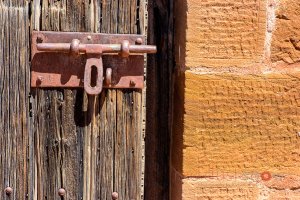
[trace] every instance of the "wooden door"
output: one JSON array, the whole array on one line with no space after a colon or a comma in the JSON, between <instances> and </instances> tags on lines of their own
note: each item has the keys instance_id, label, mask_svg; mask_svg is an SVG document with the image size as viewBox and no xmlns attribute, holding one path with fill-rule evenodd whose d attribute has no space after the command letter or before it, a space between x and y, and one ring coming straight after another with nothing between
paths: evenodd
<instances>
[{"instance_id":1,"label":"wooden door","mask_svg":"<svg viewBox=\"0 0 300 200\"><path fill-rule=\"evenodd\" d=\"M145 34L147 21L146 0L0 0L0 7L0 151L0 199L12 199L16 200L29 199L41 200L62 199L77 200L112 199L112 192L117 192L120 200L143 199L144 155L145 91L124 89L125 90L113 89L105 90L97 97L88 97L82 89L30 89L30 35L33 30L94 32L128 34L132 33ZM59 196L58 191L62 187L66 192L64 197ZM8 196L5 191L6 187L12 187L12 193Z\"/></svg>"}]
</instances>

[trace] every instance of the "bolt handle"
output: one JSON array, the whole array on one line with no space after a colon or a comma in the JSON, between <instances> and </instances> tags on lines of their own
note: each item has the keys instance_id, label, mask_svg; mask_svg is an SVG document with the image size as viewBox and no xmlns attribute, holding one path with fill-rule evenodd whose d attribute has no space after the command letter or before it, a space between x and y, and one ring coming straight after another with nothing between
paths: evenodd
<instances>
[{"instance_id":1,"label":"bolt handle","mask_svg":"<svg viewBox=\"0 0 300 200\"><path fill-rule=\"evenodd\" d=\"M90 95L97 95L101 93L103 86L103 63L101 55L98 59L97 57L92 57L88 58L85 66L84 79L84 88L86 92ZM97 71L95 85L92 85L92 68L95 67Z\"/></svg>"}]
</instances>

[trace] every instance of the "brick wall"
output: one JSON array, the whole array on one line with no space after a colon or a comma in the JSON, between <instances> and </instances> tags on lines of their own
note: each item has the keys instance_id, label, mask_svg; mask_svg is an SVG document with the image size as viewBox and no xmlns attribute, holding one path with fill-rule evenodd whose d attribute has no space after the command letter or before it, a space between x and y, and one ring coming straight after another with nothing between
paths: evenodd
<instances>
[{"instance_id":1,"label":"brick wall","mask_svg":"<svg viewBox=\"0 0 300 200\"><path fill-rule=\"evenodd\" d=\"M175 4L175 35L176 79L174 89L174 114L171 165L171 200L234 199L257 199L261 200L300 199L300 4L299 0L177 0Z\"/></svg>"}]
</instances>

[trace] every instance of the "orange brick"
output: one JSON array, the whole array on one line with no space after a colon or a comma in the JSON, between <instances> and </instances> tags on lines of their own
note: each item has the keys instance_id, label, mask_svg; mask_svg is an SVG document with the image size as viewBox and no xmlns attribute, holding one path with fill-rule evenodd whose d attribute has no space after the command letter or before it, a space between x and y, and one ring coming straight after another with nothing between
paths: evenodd
<instances>
[{"instance_id":1,"label":"orange brick","mask_svg":"<svg viewBox=\"0 0 300 200\"><path fill-rule=\"evenodd\" d=\"M177 0L176 6L176 19L175 23L176 29L175 35L176 39L176 57L177 65L182 66L186 66L190 68L201 66L241 66L261 61L263 53L264 47L265 30L266 22L265 0L237 0L233 1L221 0L208 0L204 1L194 0Z\"/></svg>"},{"instance_id":2,"label":"orange brick","mask_svg":"<svg viewBox=\"0 0 300 200\"><path fill-rule=\"evenodd\" d=\"M279 61L283 61L287 63L294 63L300 61L300 30L299 26L300 20L299 16L300 14L300 4L298 0L283 0L279 3L276 15L276 27L273 36L271 52L271 58L273 62Z\"/></svg>"},{"instance_id":3,"label":"orange brick","mask_svg":"<svg viewBox=\"0 0 300 200\"><path fill-rule=\"evenodd\" d=\"M299 200L300 198L300 191L294 190L272 190L270 191L270 195L268 199L269 200Z\"/></svg>"},{"instance_id":4,"label":"orange brick","mask_svg":"<svg viewBox=\"0 0 300 200\"><path fill-rule=\"evenodd\" d=\"M172 162L175 168L185 176L207 176L225 173L260 173L264 171L286 174L292 173L296 175L300 175L300 86L299 74L285 75L278 74L258 75L238 75L234 74L200 75L187 72L180 77L175 90L176 95L175 100L174 132L172 158Z\"/></svg>"},{"instance_id":5,"label":"orange brick","mask_svg":"<svg viewBox=\"0 0 300 200\"><path fill-rule=\"evenodd\" d=\"M226 199L243 200L254 200L258 198L259 191L258 187L254 184L246 181L234 180L224 180L220 179L218 180L203 178L185 178L181 180L182 182L182 193L179 199L182 200L222 200Z\"/></svg>"}]
</instances>

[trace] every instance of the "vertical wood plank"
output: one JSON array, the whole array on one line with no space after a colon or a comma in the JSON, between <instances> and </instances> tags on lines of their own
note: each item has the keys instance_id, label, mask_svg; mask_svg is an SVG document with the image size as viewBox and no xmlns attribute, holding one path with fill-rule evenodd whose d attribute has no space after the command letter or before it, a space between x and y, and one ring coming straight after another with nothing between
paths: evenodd
<instances>
[{"instance_id":1,"label":"vertical wood plank","mask_svg":"<svg viewBox=\"0 0 300 200\"><path fill-rule=\"evenodd\" d=\"M58 199L57 190L62 187L66 189L67 193L64 199L83 199L90 200L97 199L110 200L113 191L120 192L119 199L141 199L142 194L141 185L141 175L143 171L142 156L143 152L141 124L142 114L142 91L118 90L104 90L101 95L94 97L89 97L81 90L54 89L50 90L42 90L34 90L33 104L35 145L35 158L36 184L35 199ZM61 31L86 31L110 33L139 33L140 28L138 8L139 4L137 0L92 0L66 1L34 0L32 6L34 13L31 24L35 29Z\"/></svg>"},{"instance_id":2,"label":"vertical wood plank","mask_svg":"<svg viewBox=\"0 0 300 200\"><path fill-rule=\"evenodd\" d=\"M141 106L142 102L141 91L111 90L106 91L100 96L92 99L83 94L82 90L45 89L41 90L32 89L31 108L29 108L29 62L29 13L28 1L10 1L0 2L1 35L0 46L2 50L0 54L0 75L5 78L0 80L1 97L0 102L1 107L0 134L1 149L0 160L0 175L2 187L11 186L15 190L9 199L59 199L57 192L60 187L65 188L67 192L65 199L111 199L111 194L115 189L121 193L120 198L141 199L141 174L143 170L141 156L143 149L141 145ZM138 27L138 1L113 0L91 1L85 0L75 1L31 0L31 29L40 30L67 31L100 31L110 33L138 33L141 28ZM3 199L8 198L0 188ZM115 145L115 140L119 140L119 145ZM30 109L32 118L28 117ZM29 119L31 124L27 124Z\"/></svg>"},{"instance_id":3,"label":"vertical wood plank","mask_svg":"<svg viewBox=\"0 0 300 200\"><path fill-rule=\"evenodd\" d=\"M35 188L35 199L55 199L59 198L57 193L59 188L63 188L67 191L64 199L81 199L83 196L83 141L86 114L83 114L82 107L84 100L82 94L83 90L36 90L33 102L34 121L35 147L35 169L36 173ZM46 0L38 1L33 1L33 13L32 22L34 28L38 30L67 31L82 31L86 29L85 12L85 1L78 2L74 1L50 1Z\"/></svg>"},{"instance_id":4,"label":"vertical wood plank","mask_svg":"<svg viewBox=\"0 0 300 200\"><path fill-rule=\"evenodd\" d=\"M141 188L142 184L143 163L142 156L143 150L142 133L142 120L141 122L142 114L142 91L121 90L117 90L117 130L115 138L115 155L114 190L119 193L119 199L142 199L142 192ZM119 0L118 33L128 34L129 33L139 33L137 28L138 22L138 18L136 15L140 7L141 1L139 4L134 0L129 1L123 0ZM135 109L138 109L137 114L135 116Z\"/></svg>"},{"instance_id":5,"label":"vertical wood plank","mask_svg":"<svg viewBox=\"0 0 300 200\"><path fill-rule=\"evenodd\" d=\"M113 158L114 150L114 138L113 136L116 130L116 90L107 90L101 95L100 108L100 114L99 123L100 121L99 149L97 177L99 180L99 185L97 185L97 195L98 193L97 199L102 199L106 200L111 199L111 195L113 191L113 174L114 162Z\"/></svg>"},{"instance_id":6,"label":"vertical wood plank","mask_svg":"<svg viewBox=\"0 0 300 200\"><path fill-rule=\"evenodd\" d=\"M111 199L104 190L107 190L107 186L112 186L108 183L110 178L113 183L113 190L119 194L119 199L142 199L141 180L142 179L141 175L143 171L142 157L143 149L141 125L142 111L142 104L141 91L121 90L113 90L112 96L108 95L116 110L115 121L108 124L116 124L116 127L112 127L108 126L109 130L108 134L114 137L113 140L113 149L109 149L110 142L102 139L103 136L100 135L100 143L106 141L106 146L100 146L102 153L100 151L100 158L99 162L106 165L109 163L101 158L104 154L106 158L112 159L109 157L113 155L113 171L109 171L106 169L99 170L99 177L105 177L100 179L103 184L99 184L99 199ZM139 33L137 28L138 24L137 17L138 3L134 0L129 1L125 0L113 1L115 0L102 0L102 19L101 30L105 33ZM134 114L134 109L136 109L136 117ZM107 108L110 104L106 104ZM105 113L109 113L108 109ZM117 27L115 23L117 20Z\"/></svg>"},{"instance_id":7,"label":"vertical wood plank","mask_svg":"<svg viewBox=\"0 0 300 200\"><path fill-rule=\"evenodd\" d=\"M28 2L22 1L7 0L0 2L0 89L0 163L0 199L25 199L28 191L27 178L28 163L27 159L28 153L29 132L28 125L28 117L29 103L28 99L29 89L28 85L29 79L29 46L27 42L29 38L29 27ZM3 190L8 186L13 188L13 193L8 197Z\"/></svg>"}]
</instances>

